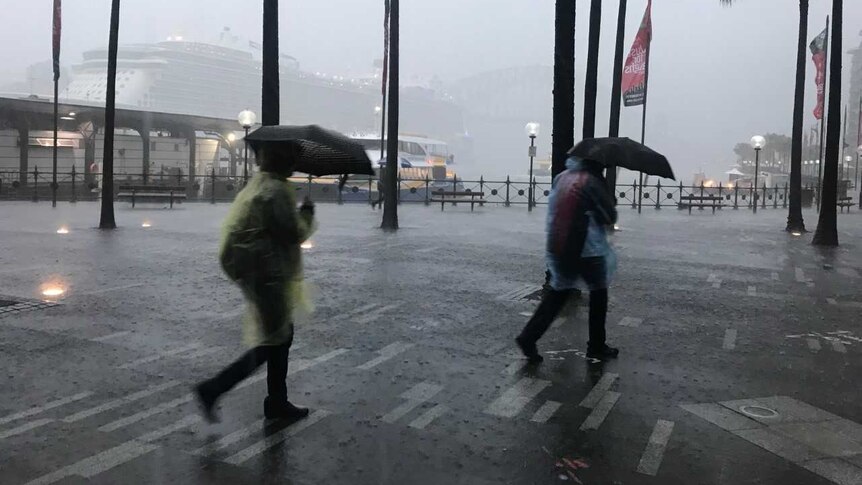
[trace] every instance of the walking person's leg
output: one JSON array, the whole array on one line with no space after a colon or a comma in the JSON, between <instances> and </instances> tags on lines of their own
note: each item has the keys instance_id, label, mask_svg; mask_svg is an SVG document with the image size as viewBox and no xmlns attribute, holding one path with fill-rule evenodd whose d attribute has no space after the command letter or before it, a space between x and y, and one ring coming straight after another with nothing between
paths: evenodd
<instances>
[{"instance_id":1,"label":"walking person's leg","mask_svg":"<svg viewBox=\"0 0 862 485\"><path fill-rule=\"evenodd\" d=\"M268 395L264 402L264 414L267 419L287 419L294 420L303 418L309 414L309 409L297 407L288 401L287 396L286 380L288 368L288 359L291 340L284 344L270 347L267 362L267 381Z\"/></svg>"},{"instance_id":2,"label":"walking person's leg","mask_svg":"<svg viewBox=\"0 0 862 485\"><path fill-rule=\"evenodd\" d=\"M550 326L565 305L568 299L571 294L571 290L567 290L557 291L549 288L544 294L542 301L532 317L516 339L518 345L530 362L541 362L544 358L538 353L536 342L540 339Z\"/></svg>"},{"instance_id":3,"label":"walking person's leg","mask_svg":"<svg viewBox=\"0 0 862 485\"><path fill-rule=\"evenodd\" d=\"M225 368L214 377L198 384L194 389L205 417L210 422L215 422L219 419L215 413L215 405L220 396L227 392L249 376L267 360L269 353L268 348L263 345L250 350L237 360Z\"/></svg>"},{"instance_id":4,"label":"walking person's leg","mask_svg":"<svg viewBox=\"0 0 862 485\"><path fill-rule=\"evenodd\" d=\"M608 305L608 283L606 262L604 257L582 258L583 277L590 290L589 313L589 338L587 356L594 358L608 358L617 357L619 350L606 345L606 324Z\"/></svg>"}]
</instances>

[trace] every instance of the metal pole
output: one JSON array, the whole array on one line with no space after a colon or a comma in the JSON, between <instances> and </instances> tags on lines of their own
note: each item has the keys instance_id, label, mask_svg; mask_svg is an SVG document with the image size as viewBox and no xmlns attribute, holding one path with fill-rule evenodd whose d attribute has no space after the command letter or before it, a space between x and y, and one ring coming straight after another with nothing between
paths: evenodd
<instances>
[{"instance_id":1,"label":"metal pole","mask_svg":"<svg viewBox=\"0 0 862 485\"><path fill-rule=\"evenodd\" d=\"M822 168L825 161L824 148L824 138L826 131L826 115L828 95L827 91L829 86L828 79L830 69L827 67L825 70L825 76L828 78L824 80L824 98L823 111L821 119L820 136L820 144L818 154L818 164L817 171L818 181L816 193L817 209L819 213L821 205L822 185ZM830 16L827 16L826 27L826 38L824 54L828 66L829 60L830 22Z\"/></svg>"},{"instance_id":2,"label":"metal pole","mask_svg":"<svg viewBox=\"0 0 862 485\"><path fill-rule=\"evenodd\" d=\"M244 144L245 142L244 151L244 171L243 169L244 187L247 183L248 179L248 144L247 139L249 132L249 126L244 126L245 132Z\"/></svg>"},{"instance_id":3,"label":"metal pole","mask_svg":"<svg viewBox=\"0 0 862 485\"><path fill-rule=\"evenodd\" d=\"M528 211L532 211L533 207L533 199L534 201L533 192L533 173L534 159L535 141L536 135L530 135L531 144L530 145L530 161L529 178L528 201Z\"/></svg>"},{"instance_id":4,"label":"metal pole","mask_svg":"<svg viewBox=\"0 0 862 485\"><path fill-rule=\"evenodd\" d=\"M53 140L53 149L52 154L53 160L52 183L52 207L56 207L57 203L57 190L58 186L57 181L58 159L58 134L59 112L58 103L59 77L54 75L54 117Z\"/></svg>"},{"instance_id":5,"label":"metal pole","mask_svg":"<svg viewBox=\"0 0 862 485\"><path fill-rule=\"evenodd\" d=\"M753 204L753 210L756 215L757 211L757 187L759 172L759 155L762 148L755 148L755 174L753 188L754 186L754 193L752 202Z\"/></svg>"}]
</instances>

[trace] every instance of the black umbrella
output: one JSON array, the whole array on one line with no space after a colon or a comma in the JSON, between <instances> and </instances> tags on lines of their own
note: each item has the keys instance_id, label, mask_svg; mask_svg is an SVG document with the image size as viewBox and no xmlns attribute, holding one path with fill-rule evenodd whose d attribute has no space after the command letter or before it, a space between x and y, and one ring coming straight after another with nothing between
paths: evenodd
<instances>
[{"instance_id":1,"label":"black umbrella","mask_svg":"<svg viewBox=\"0 0 862 485\"><path fill-rule=\"evenodd\" d=\"M631 170L675 180L674 174L666 157L643 145L623 136L618 138L596 138L583 140L569 151L569 155L597 162L607 166L618 166Z\"/></svg>"},{"instance_id":2,"label":"black umbrella","mask_svg":"<svg viewBox=\"0 0 862 485\"><path fill-rule=\"evenodd\" d=\"M361 144L341 134L315 125L303 126L264 126L251 133L246 139L250 145L256 152L262 148L279 150L292 146L299 147L299 152L295 170L315 176L356 174L369 175L375 174L370 160Z\"/></svg>"}]
</instances>

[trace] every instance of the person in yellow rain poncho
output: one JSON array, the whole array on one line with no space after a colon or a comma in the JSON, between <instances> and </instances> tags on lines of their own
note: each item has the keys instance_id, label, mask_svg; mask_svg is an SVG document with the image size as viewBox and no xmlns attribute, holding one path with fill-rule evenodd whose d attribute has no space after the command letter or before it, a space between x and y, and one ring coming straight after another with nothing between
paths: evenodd
<instances>
[{"instance_id":1,"label":"person in yellow rain poncho","mask_svg":"<svg viewBox=\"0 0 862 485\"><path fill-rule=\"evenodd\" d=\"M298 420L308 415L308 409L297 407L288 401L286 382L289 350L294 336L293 314L304 302L301 254L301 243L308 239L315 229L314 206L307 198L297 211L294 193L296 188L286 180L291 175L298 152L298 148L276 149L262 148L257 152L261 170L237 196L225 221L219 255L222 267L227 275L239 285L247 301L247 313L244 319L243 340L251 349L217 375L197 385L195 391L204 416L211 422L218 421L215 406L218 399L266 362L268 395L264 402L264 414L267 419Z\"/></svg>"}]
</instances>

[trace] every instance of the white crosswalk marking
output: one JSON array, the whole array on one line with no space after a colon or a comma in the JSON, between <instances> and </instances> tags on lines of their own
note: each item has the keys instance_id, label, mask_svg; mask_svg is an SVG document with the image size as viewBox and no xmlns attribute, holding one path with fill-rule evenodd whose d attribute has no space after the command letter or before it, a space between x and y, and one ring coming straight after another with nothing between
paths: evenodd
<instances>
[{"instance_id":1,"label":"white crosswalk marking","mask_svg":"<svg viewBox=\"0 0 862 485\"><path fill-rule=\"evenodd\" d=\"M423 429L430 424L437 418L443 415L449 409L444 405L438 404L417 418L408 425L411 427L417 429Z\"/></svg>"},{"instance_id":2,"label":"white crosswalk marking","mask_svg":"<svg viewBox=\"0 0 862 485\"><path fill-rule=\"evenodd\" d=\"M644 320L640 318L628 317L624 317L619 323L620 326L633 327L638 327Z\"/></svg>"},{"instance_id":3,"label":"white crosswalk marking","mask_svg":"<svg viewBox=\"0 0 862 485\"><path fill-rule=\"evenodd\" d=\"M519 360L514 362L505 368L502 373L505 375L509 375L511 376L515 375L529 363L525 360Z\"/></svg>"},{"instance_id":4,"label":"white crosswalk marking","mask_svg":"<svg viewBox=\"0 0 862 485\"><path fill-rule=\"evenodd\" d=\"M725 333L723 344L723 349L727 350L731 350L735 349L737 334L737 329L727 329Z\"/></svg>"},{"instance_id":5,"label":"white crosswalk marking","mask_svg":"<svg viewBox=\"0 0 862 485\"><path fill-rule=\"evenodd\" d=\"M414 347L415 344L397 341L387 346L378 351L379 356L365 363L358 366L357 368L363 370L369 370L384 362Z\"/></svg>"},{"instance_id":6,"label":"white crosswalk marking","mask_svg":"<svg viewBox=\"0 0 862 485\"><path fill-rule=\"evenodd\" d=\"M485 413L497 416L511 418L517 416L525 406L543 390L550 385L550 381L525 377L520 380L512 387L507 390L497 399L488 406Z\"/></svg>"},{"instance_id":7,"label":"white crosswalk marking","mask_svg":"<svg viewBox=\"0 0 862 485\"><path fill-rule=\"evenodd\" d=\"M96 342L104 342L128 335L131 331L120 331L118 332L112 333L104 336L91 339L91 341Z\"/></svg>"},{"instance_id":8,"label":"white crosswalk marking","mask_svg":"<svg viewBox=\"0 0 862 485\"><path fill-rule=\"evenodd\" d=\"M407 401L386 414L381 418L384 422L393 423L432 398L444 388L441 385L425 381L416 385L407 391L406 391L399 396Z\"/></svg>"},{"instance_id":9,"label":"white crosswalk marking","mask_svg":"<svg viewBox=\"0 0 862 485\"><path fill-rule=\"evenodd\" d=\"M544 423L548 421L553 415L561 406L561 403L549 400L544 403L536 412L531 419L532 422L540 423Z\"/></svg>"},{"instance_id":10,"label":"white crosswalk marking","mask_svg":"<svg viewBox=\"0 0 862 485\"><path fill-rule=\"evenodd\" d=\"M806 339L809 349L813 351L818 351L821 349L821 345L820 341L814 338L809 338L807 339Z\"/></svg>"},{"instance_id":11,"label":"white crosswalk marking","mask_svg":"<svg viewBox=\"0 0 862 485\"><path fill-rule=\"evenodd\" d=\"M0 418L0 425L39 414L45 411L52 409L77 401L84 399L92 395L94 393L86 391L74 395L49 402L41 406L33 407L29 409Z\"/></svg>"},{"instance_id":12,"label":"white crosswalk marking","mask_svg":"<svg viewBox=\"0 0 862 485\"><path fill-rule=\"evenodd\" d=\"M663 420L658 420L653 430L643 454L638 465L637 471L642 474L653 476L656 475L660 467L665 449L674 428L674 422Z\"/></svg>"},{"instance_id":13,"label":"white crosswalk marking","mask_svg":"<svg viewBox=\"0 0 862 485\"><path fill-rule=\"evenodd\" d=\"M75 422L92 416L130 403L147 397L162 391L176 386L180 384L178 381L169 381L131 394L127 396L103 403L103 404L75 413L63 419L64 422L69 423Z\"/></svg>"},{"instance_id":14,"label":"white crosswalk marking","mask_svg":"<svg viewBox=\"0 0 862 485\"><path fill-rule=\"evenodd\" d=\"M362 316L356 319L356 323L363 324L370 323L377 320L383 316L384 314L401 306L402 305L399 303L389 305L373 310Z\"/></svg>"},{"instance_id":15,"label":"white crosswalk marking","mask_svg":"<svg viewBox=\"0 0 862 485\"><path fill-rule=\"evenodd\" d=\"M618 374L612 373L604 373L585 398L579 404L581 407L592 408L599 402L604 394L609 390L611 386L618 377Z\"/></svg>"},{"instance_id":16,"label":"white crosswalk marking","mask_svg":"<svg viewBox=\"0 0 862 485\"><path fill-rule=\"evenodd\" d=\"M593 408L591 412L582 424L580 428L582 430L595 430L599 428L619 398L621 394L613 391L607 391Z\"/></svg>"},{"instance_id":17,"label":"white crosswalk marking","mask_svg":"<svg viewBox=\"0 0 862 485\"><path fill-rule=\"evenodd\" d=\"M228 463L236 465L240 464L260 453L283 442L288 438L304 430L320 421L330 414L328 411L318 410L306 418L288 427L261 440L231 456L224 460Z\"/></svg>"},{"instance_id":18,"label":"white crosswalk marking","mask_svg":"<svg viewBox=\"0 0 862 485\"><path fill-rule=\"evenodd\" d=\"M845 345L841 342L837 341L832 341L831 344L834 351L841 353L846 353L847 349Z\"/></svg>"},{"instance_id":19,"label":"white crosswalk marking","mask_svg":"<svg viewBox=\"0 0 862 485\"><path fill-rule=\"evenodd\" d=\"M371 303L350 311L343 315L347 317L356 315L365 312L374 308L378 306L379 305L375 303Z\"/></svg>"},{"instance_id":20,"label":"white crosswalk marking","mask_svg":"<svg viewBox=\"0 0 862 485\"><path fill-rule=\"evenodd\" d=\"M111 432L140 421L147 418L170 409L177 407L192 401L193 395L189 394L180 398L169 401L150 408L132 415L114 421L98 428L101 432Z\"/></svg>"},{"instance_id":21,"label":"white crosswalk marking","mask_svg":"<svg viewBox=\"0 0 862 485\"><path fill-rule=\"evenodd\" d=\"M304 359L299 359L294 362L289 364L289 368L288 375L292 375L298 372L305 370L323 363L348 352L348 349L336 349L325 354L310 360Z\"/></svg>"},{"instance_id":22,"label":"white crosswalk marking","mask_svg":"<svg viewBox=\"0 0 862 485\"><path fill-rule=\"evenodd\" d=\"M197 349L201 344L196 342L196 343L189 344L181 347L160 352L156 354L129 362L120 366L123 369L127 369L156 361L166 357L174 356L188 351Z\"/></svg>"},{"instance_id":23,"label":"white crosswalk marking","mask_svg":"<svg viewBox=\"0 0 862 485\"><path fill-rule=\"evenodd\" d=\"M250 436L255 433L260 433L262 430L261 422L257 421L248 425L225 436L214 442L201 447L193 451L192 454L204 456L212 451L223 449L249 437Z\"/></svg>"},{"instance_id":24,"label":"white crosswalk marking","mask_svg":"<svg viewBox=\"0 0 862 485\"><path fill-rule=\"evenodd\" d=\"M222 347L210 347L208 348L204 348L191 353L186 355L183 355L180 357L187 360L191 360L223 351L225 349Z\"/></svg>"},{"instance_id":25,"label":"white crosswalk marking","mask_svg":"<svg viewBox=\"0 0 862 485\"><path fill-rule=\"evenodd\" d=\"M10 437L18 435L39 427L43 426L52 422L54 422L54 419L46 418L29 422L15 428L0 432L0 440Z\"/></svg>"},{"instance_id":26,"label":"white crosswalk marking","mask_svg":"<svg viewBox=\"0 0 862 485\"><path fill-rule=\"evenodd\" d=\"M138 441L147 442L147 443L156 441L168 435L189 427L201 421L201 417L197 414L192 414L186 416L174 423L151 432L149 432L137 438Z\"/></svg>"}]
</instances>

